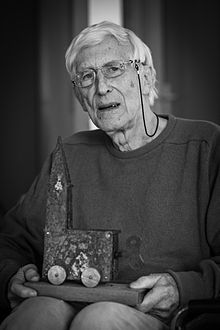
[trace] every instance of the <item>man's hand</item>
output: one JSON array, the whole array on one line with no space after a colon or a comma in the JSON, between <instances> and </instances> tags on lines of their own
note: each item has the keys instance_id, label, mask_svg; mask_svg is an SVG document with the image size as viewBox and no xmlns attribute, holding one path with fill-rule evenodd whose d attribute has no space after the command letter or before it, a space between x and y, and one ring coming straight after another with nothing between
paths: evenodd
<instances>
[{"instance_id":1,"label":"man's hand","mask_svg":"<svg viewBox=\"0 0 220 330\"><path fill-rule=\"evenodd\" d=\"M179 294L178 289L176 283L174 279L170 274L166 273L159 274L153 274L146 276L141 277L136 281L131 283L129 287L137 289L142 288L151 289L145 296L141 304L137 306L137 309L145 313L147 312L152 315L158 316L164 320L168 320L179 305Z\"/></svg>"},{"instance_id":2,"label":"man's hand","mask_svg":"<svg viewBox=\"0 0 220 330\"><path fill-rule=\"evenodd\" d=\"M29 297L33 297L37 295L37 292L34 290L23 285L27 281L35 282L39 281L40 277L36 266L32 264L28 264L18 270L18 272L10 279L8 287L8 299L10 303L10 305L12 309L18 305L22 300Z\"/></svg>"}]
</instances>

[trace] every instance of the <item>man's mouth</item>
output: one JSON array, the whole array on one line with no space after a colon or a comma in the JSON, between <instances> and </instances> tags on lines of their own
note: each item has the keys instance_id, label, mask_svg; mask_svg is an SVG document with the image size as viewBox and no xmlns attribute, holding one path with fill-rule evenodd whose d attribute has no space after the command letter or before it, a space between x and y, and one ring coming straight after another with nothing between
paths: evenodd
<instances>
[{"instance_id":1,"label":"man's mouth","mask_svg":"<svg viewBox=\"0 0 220 330\"><path fill-rule=\"evenodd\" d=\"M111 102L113 103L102 104L98 106L98 110L102 111L107 110L111 110L119 107L120 105L120 103L115 102Z\"/></svg>"}]
</instances>

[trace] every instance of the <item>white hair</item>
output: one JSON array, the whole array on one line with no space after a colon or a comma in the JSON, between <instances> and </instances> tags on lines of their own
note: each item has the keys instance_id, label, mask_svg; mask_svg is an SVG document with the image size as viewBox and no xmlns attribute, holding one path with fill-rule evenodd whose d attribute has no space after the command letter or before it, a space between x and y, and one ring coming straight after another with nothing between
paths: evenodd
<instances>
[{"instance_id":1,"label":"white hair","mask_svg":"<svg viewBox=\"0 0 220 330\"><path fill-rule=\"evenodd\" d=\"M66 52L65 56L66 62L66 68L72 79L76 72L76 58L78 54L82 49L100 44L106 36L112 36L118 41L120 45L131 45L134 59L148 66L150 70L150 83L149 99L150 105L153 105L156 97L157 99L157 90L155 86L156 80L156 72L154 67L150 49L148 47L145 43L130 30L114 23L108 21L104 21L97 24L92 25L86 28L79 33L72 41Z\"/></svg>"}]
</instances>

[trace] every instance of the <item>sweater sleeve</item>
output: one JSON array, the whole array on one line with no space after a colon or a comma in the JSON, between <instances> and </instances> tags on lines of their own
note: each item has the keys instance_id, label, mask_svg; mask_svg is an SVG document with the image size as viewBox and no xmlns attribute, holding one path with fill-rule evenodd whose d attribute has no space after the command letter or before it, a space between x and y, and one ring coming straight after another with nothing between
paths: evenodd
<instances>
[{"instance_id":1,"label":"sweater sleeve","mask_svg":"<svg viewBox=\"0 0 220 330\"><path fill-rule=\"evenodd\" d=\"M207 163L209 168L209 180L210 184L208 210L207 208L205 223L206 233L206 237L210 250L210 259L202 260L196 269L192 271L180 272L169 271L170 273L176 280L180 294L180 304L183 305L188 303L192 299L208 299L220 296L220 133L218 130L210 145L210 151Z\"/></svg>"},{"instance_id":2,"label":"sweater sleeve","mask_svg":"<svg viewBox=\"0 0 220 330\"><path fill-rule=\"evenodd\" d=\"M36 264L40 272L42 267L43 245L43 233L46 211L47 184L51 163L51 156L45 162L40 173L34 181L27 193L23 195L15 206L1 219L0 226L0 297L0 307L4 309L9 307L7 297L7 288L9 280L12 275L16 273L18 269L26 264L31 263Z\"/></svg>"}]
</instances>

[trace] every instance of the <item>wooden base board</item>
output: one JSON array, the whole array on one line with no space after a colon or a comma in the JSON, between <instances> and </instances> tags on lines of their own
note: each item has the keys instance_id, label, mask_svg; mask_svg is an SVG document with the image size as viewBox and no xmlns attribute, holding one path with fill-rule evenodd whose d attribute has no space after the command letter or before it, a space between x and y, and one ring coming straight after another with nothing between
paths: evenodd
<instances>
[{"instance_id":1,"label":"wooden base board","mask_svg":"<svg viewBox=\"0 0 220 330\"><path fill-rule=\"evenodd\" d=\"M67 301L89 302L110 301L121 303L132 306L138 305L142 302L143 298L146 293L145 289L138 290L129 288L127 284L111 283L100 284L96 287L92 288L89 288L77 283L70 282L66 282L63 284L58 286L50 284L49 282L26 282L25 285L36 290L39 296L49 296L58 298Z\"/></svg>"}]
</instances>

